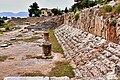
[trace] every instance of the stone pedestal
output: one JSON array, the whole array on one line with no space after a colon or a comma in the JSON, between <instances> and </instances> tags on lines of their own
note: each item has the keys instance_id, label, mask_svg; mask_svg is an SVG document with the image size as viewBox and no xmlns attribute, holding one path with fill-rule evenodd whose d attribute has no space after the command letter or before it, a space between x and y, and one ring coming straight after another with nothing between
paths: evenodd
<instances>
[{"instance_id":1,"label":"stone pedestal","mask_svg":"<svg viewBox=\"0 0 120 80\"><path fill-rule=\"evenodd\" d=\"M44 33L44 38L46 42L49 41L49 33L47 32Z\"/></svg>"},{"instance_id":2,"label":"stone pedestal","mask_svg":"<svg viewBox=\"0 0 120 80\"><path fill-rule=\"evenodd\" d=\"M47 42L45 42L45 44L44 42L42 46L43 50L43 54L46 56L51 56L51 43Z\"/></svg>"}]
</instances>

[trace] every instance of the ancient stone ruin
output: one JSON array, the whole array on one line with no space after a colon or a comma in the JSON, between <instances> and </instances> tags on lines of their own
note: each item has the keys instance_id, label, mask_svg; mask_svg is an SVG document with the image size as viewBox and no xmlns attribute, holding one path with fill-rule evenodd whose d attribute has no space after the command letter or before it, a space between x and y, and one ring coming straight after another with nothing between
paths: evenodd
<instances>
[{"instance_id":1,"label":"ancient stone ruin","mask_svg":"<svg viewBox=\"0 0 120 80\"><path fill-rule=\"evenodd\" d=\"M116 44L112 42L110 42L101 37L93 35L93 34L83 31L77 28L75 28L71 26L65 25L61 25L64 27L56 29L55 32L57 38L60 44L61 44L64 51L66 58L71 64L75 71L75 77L76 79L85 80L92 79L94 80L99 79L103 80L116 79L116 78L119 74L120 62L120 45Z\"/></svg>"},{"instance_id":2,"label":"ancient stone ruin","mask_svg":"<svg viewBox=\"0 0 120 80\"><path fill-rule=\"evenodd\" d=\"M64 15L64 24L55 30L55 32L56 36L64 51L64 53L67 59L70 63L74 69L75 75L75 79L85 80L92 79L94 80L99 79L103 80L116 79L119 77L120 77L120 71L119 73L120 67L120 25L120 20L119 15L113 18L110 16L105 17L101 15L101 17L98 13L98 12L100 8L98 7L95 7L91 8L85 9L80 12L77 21L75 18L76 14L72 13L67 13L69 14ZM114 24L112 21L114 21L116 18L117 23Z\"/></svg>"}]
</instances>

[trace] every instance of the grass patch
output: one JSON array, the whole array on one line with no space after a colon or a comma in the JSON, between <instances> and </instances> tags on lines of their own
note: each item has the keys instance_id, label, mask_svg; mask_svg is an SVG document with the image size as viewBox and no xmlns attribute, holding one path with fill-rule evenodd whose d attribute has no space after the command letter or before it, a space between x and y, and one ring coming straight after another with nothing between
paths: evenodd
<instances>
[{"instance_id":1,"label":"grass patch","mask_svg":"<svg viewBox=\"0 0 120 80\"><path fill-rule=\"evenodd\" d=\"M40 37L36 36L31 38L25 39L22 41L29 42L33 42L39 39L43 39Z\"/></svg>"},{"instance_id":2,"label":"grass patch","mask_svg":"<svg viewBox=\"0 0 120 80\"><path fill-rule=\"evenodd\" d=\"M63 61L65 62L56 62L56 67L52 69L50 73L49 72L49 76L57 76L55 77L67 76L71 78L73 78L75 75L72 68L69 64L70 63Z\"/></svg>"},{"instance_id":3,"label":"grass patch","mask_svg":"<svg viewBox=\"0 0 120 80\"><path fill-rule=\"evenodd\" d=\"M18 39L8 41L13 43L14 42L20 41L29 42L33 42L39 39L42 39L42 37L36 36L33 37L25 39Z\"/></svg>"},{"instance_id":4,"label":"grass patch","mask_svg":"<svg viewBox=\"0 0 120 80\"><path fill-rule=\"evenodd\" d=\"M2 33L4 32L0 31L0 35L4 34Z\"/></svg>"},{"instance_id":5,"label":"grass patch","mask_svg":"<svg viewBox=\"0 0 120 80\"><path fill-rule=\"evenodd\" d=\"M49 32L49 37L50 35L49 40L52 45L52 51L54 52L63 53L63 50L61 46L58 42L56 36L55 38L54 31L52 30L47 31Z\"/></svg>"},{"instance_id":6,"label":"grass patch","mask_svg":"<svg viewBox=\"0 0 120 80\"><path fill-rule=\"evenodd\" d=\"M8 32L12 30L8 29L12 26L6 25L2 26L0 26L0 28L5 28L7 30L4 32Z\"/></svg>"},{"instance_id":7,"label":"grass patch","mask_svg":"<svg viewBox=\"0 0 120 80\"><path fill-rule=\"evenodd\" d=\"M80 12L79 12L75 14L75 20L76 22L79 18Z\"/></svg>"},{"instance_id":8,"label":"grass patch","mask_svg":"<svg viewBox=\"0 0 120 80\"><path fill-rule=\"evenodd\" d=\"M40 73L25 73L20 75L21 76L32 76L30 77L39 76L46 76L44 74Z\"/></svg>"},{"instance_id":9,"label":"grass patch","mask_svg":"<svg viewBox=\"0 0 120 80\"><path fill-rule=\"evenodd\" d=\"M15 37L22 37L22 34L20 34Z\"/></svg>"},{"instance_id":10,"label":"grass patch","mask_svg":"<svg viewBox=\"0 0 120 80\"><path fill-rule=\"evenodd\" d=\"M26 55L26 59L36 59L34 58L39 59L43 59L43 57L42 56L38 56Z\"/></svg>"},{"instance_id":11,"label":"grass patch","mask_svg":"<svg viewBox=\"0 0 120 80\"><path fill-rule=\"evenodd\" d=\"M10 57L12 58L8 58L8 60L14 60L14 58Z\"/></svg>"},{"instance_id":12,"label":"grass patch","mask_svg":"<svg viewBox=\"0 0 120 80\"><path fill-rule=\"evenodd\" d=\"M7 58L7 56L0 56L0 61L5 61Z\"/></svg>"},{"instance_id":13,"label":"grass patch","mask_svg":"<svg viewBox=\"0 0 120 80\"><path fill-rule=\"evenodd\" d=\"M34 34L32 35L42 34L42 32L34 32Z\"/></svg>"}]
</instances>

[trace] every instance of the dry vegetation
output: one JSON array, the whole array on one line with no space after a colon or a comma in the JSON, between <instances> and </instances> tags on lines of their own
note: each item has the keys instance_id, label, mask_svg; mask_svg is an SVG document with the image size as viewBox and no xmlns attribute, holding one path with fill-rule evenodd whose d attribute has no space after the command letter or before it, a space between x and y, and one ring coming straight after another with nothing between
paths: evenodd
<instances>
[{"instance_id":1,"label":"dry vegetation","mask_svg":"<svg viewBox=\"0 0 120 80\"><path fill-rule=\"evenodd\" d=\"M56 36L55 38L54 31L52 30L47 31L49 32L50 38L50 43L52 43L52 51L54 52L63 53L63 50L61 46L58 42Z\"/></svg>"},{"instance_id":2,"label":"dry vegetation","mask_svg":"<svg viewBox=\"0 0 120 80\"><path fill-rule=\"evenodd\" d=\"M49 76L57 76L55 77L67 76L71 78L73 78L75 75L72 68L69 63L64 61L65 62L56 62L56 67L52 69L50 73L49 72Z\"/></svg>"},{"instance_id":3,"label":"dry vegetation","mask_svg":"<svg viewBox=\"0 0 120 80\"><path fill-rule=\"evenodd\" d=\"M7 58L7 56L0 56L0 61L5 61Z\"/></svg>"}]
</instances>

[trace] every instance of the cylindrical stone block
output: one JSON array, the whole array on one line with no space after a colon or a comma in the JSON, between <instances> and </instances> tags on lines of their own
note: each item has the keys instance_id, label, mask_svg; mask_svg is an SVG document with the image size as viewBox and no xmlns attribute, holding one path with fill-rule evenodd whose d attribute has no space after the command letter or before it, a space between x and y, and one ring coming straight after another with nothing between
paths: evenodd
<instances>
[{"instance_id":1,"label":"cylindrical stone block","mask_svg":"<svg viewBox=\"0 0 120 80\"><path fill-rule=\"evenodd\" d=\"M46 32L45 31L44 36L45 41L49 41L49 34L50 33Z\"/></svg>"},{"instance_id":2,"label":"cylindrical stone block","mask_svg":"<svg viewBox=\"0 0 120 80\"><path fill-rule=\"evenodd\" d=\"M47 42L45 42L45 44L44 42L42 46L43 50L43 54L46 56L51 56L51 43Z\"/></svg>"}]
</instances>

